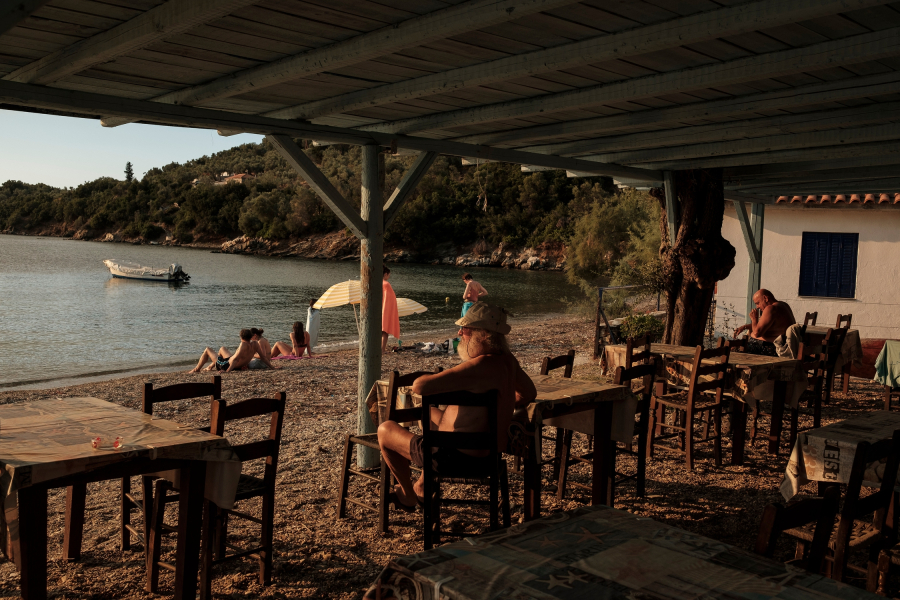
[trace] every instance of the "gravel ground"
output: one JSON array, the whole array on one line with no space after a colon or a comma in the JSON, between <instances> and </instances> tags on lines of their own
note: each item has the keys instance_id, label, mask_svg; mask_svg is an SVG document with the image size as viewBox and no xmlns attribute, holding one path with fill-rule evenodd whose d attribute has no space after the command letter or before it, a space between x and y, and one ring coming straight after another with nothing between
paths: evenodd
<instances>
[{"instance_id":1,"label":"gravel ground","mask_svg":"<svg viewBox=\"0 0 900 600\"><path fill-rule=\"evenodd\" d=\"M413 553L421 549L421 514L392 513L392 532L385 537L376 532L374 514L351 508L347 520L335 520L334 495L337 487L343 435L356 427L357 354L355 349L321 356L315 360L283 361L283 370L238 372L223 377L223 399L234 400L286 391L288 400L279 470L276 516L276 549L273 586L259 587L255 561L245 559L217 567L213 589L215 598L322 598L348 600L358 599L391 556ZM763 436L770 424L765 413L760 420L760 437L747 451L745 465L714 467L711 449L701 445L694 472L687 472L676 455L662 452L648 464L646 498L636 498L631 482L618 489L617 507L745 548L752 548L764 506L782 500L778 490L787 460L786 440L780 456L765 454ZM49 593L53 598L154 598L143 590L144 572L142 549L122 553L118 547L118 482L104 482L89 486L83 559L75 565L60 560L63 531L64 490L52 491L49 501ZM511 347L527 372L536 374L543 356L561 354L574 346L580 358L589 356L593 324L574 317L560 317L541 323L512 321ZM207 380L211 374L162 373L46 390L0 392L0 403L24 402L55 397L94 396L139 410L143 382L152 381L157 385ZM822 415L825 424L880 407L879 392L871 382L853 379L850 395L835 393ZM458 358L404 352L385 355L383 373L451 367ZM543 501L544 514L574 508L588 501L585 491L570 487L565 501L558 503L546 468ZM209 421L202 403L184 402L159 412L160 416L189 424ZM10 562L0 563L0 597L19 597L17 572ZM447 514L448 529L485 525L486 519L478 514ZM522 478L510 475L513 521L521 516ZM590 362L575 365L574 378L603 380L598 367ZM229 533L231 542L253 539L258 528L241 528L235 520ZM262 437L268 429L261 421L251 434L249 426L230 434L237 438ZM173 576L162 571L161 594L172 594ZM588 483L587 473L573 467L572 480ZM731 446L726 440L723 456L727 462ZM246 503L252 513L257 505ZM165 548L174 548L174 538Z\"/></svg>"}]
</instances>

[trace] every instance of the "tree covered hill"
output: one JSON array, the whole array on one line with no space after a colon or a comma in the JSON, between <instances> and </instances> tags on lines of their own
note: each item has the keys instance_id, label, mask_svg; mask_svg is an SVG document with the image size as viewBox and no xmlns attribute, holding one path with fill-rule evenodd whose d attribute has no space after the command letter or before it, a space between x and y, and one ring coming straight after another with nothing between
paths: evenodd
<instances>
[{"instance_id":1,"label":"tree covered hill","mask_svg":"<svg viewBox=\"0 0 900 600\"><path fill-rule=\"evenodd\" d=\"M220 242L243 235L273 240L292 239L343 229L342 224L299 176L266 141L248 144L181 164L173 163L148 171L141 179L131 178L129 162L124 179L100 178L66 190L8 180L0 186L0 231L74 236L91 240L115 231L127 240L155 240L168 233L177 243ZM447 241L462 247L483 239L488 245L510 247L534 247L548 242L569 245L569 269L572 279L587 282L612 275L623 257L631 257L622 268L650 261L658 248L659 233L655 232L659 209L645 193L619 192L609 178L568 179L563 171L523 173L518 165L499 163L464 166L458 158L441 156L437 160L387 232L385 241L428 259L430 249ZM356 206L360 205L360 150L357 146L311 147L305 151L344 196ZM412 156L385 156L385 200L414 160ZM254 174L243 182L214 185L222 172Z\"/></svg>"}]
</instances>

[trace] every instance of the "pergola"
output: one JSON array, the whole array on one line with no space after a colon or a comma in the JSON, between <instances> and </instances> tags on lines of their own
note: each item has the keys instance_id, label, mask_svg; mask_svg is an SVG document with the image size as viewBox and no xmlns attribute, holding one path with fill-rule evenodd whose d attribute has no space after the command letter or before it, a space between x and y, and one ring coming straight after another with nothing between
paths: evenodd
<instances>
[{"instance_id":1,"label":"pergola","mask_svg":"<svg viewBox=\"0 0 900 600\"><path fill-rule=\"evenodd\" d=\"M107 128L135 122L215 129L223 136L243 132L265 135L361 242L362 322L359 381L360 404L380 373L381 274L383 233L439 153L610 177L624 184L665 188L671 240L679 222L673 171L722 168L726 199L734 201L751 258L749 288L759 287L764 207L779 197L820 193L879 194L900 188L900 2L861 0L6 0L0 8L0 108L100 119ZM293 140L362 145L362 206L359 212L335 189ZM382 208L377 155L385 148L419 152L419 157ZM359 410L360 430L372 431L366 410Z\"/></svg>"}]
</instances>

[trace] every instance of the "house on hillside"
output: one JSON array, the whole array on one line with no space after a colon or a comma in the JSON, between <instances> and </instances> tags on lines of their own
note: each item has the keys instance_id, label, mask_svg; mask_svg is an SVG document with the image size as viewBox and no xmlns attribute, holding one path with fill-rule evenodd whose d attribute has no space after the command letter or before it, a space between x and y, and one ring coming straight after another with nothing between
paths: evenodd
<instances>
[{"instance_id":1,"label":"house on hillside","mask_svg":"<svg viewBox=\"0 0 900 600\"><path fill-rule=\"evenodd\" d=\"M255 178L255 175L250 173L237 173L230 176L226 176L223 180L217 181L213 185L225 185L231 183L244 183L250 180Z\"/></svg>"},{"instance_id":2,"label":"house on hillside","mask_svg":"<svg viewBox=\"0 0 900 600\"><path fill-rule=\"evenodd\" d=\"M798 320L802 321L805 312L818 312L818 325L832 325L839 314L853 314L852 327L864 338L900 339L900 242L900 193L887 194L831 195L780 197L776 203L765 207L762 238L761 287L771 290L777 299L788 302ZM735 205L727 202L722 234L737 249L736 264L729 277L718 283L716 297L716 334L721 335L744 323L746 314L750 259Z\"/></svg>"}]
</instances>

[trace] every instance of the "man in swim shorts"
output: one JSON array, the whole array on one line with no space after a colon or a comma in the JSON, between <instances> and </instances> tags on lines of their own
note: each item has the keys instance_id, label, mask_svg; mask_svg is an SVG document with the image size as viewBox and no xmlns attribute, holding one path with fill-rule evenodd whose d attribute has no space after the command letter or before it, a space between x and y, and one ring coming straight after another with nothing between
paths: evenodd
<instances>
[{"instance_id":1,"label":"man in swim shorts","mask_svg":"<svg viewBox=\"0 0 900 600\"><path fill-rule=\"evenodd\" d=\"M462 307L461 317L465 317L468 310L481 298L488 295L487 290L478 282L473 279L470 273L464 273L462 277L463 281L467 284L463 296L464 303Z\"/></svg>"},{"instance_id":2,"label":"man in swim shorts","mask_svg":"<svg viewBox=\"0 0 900 600\"><path fill-rule=\"evenodd\" d=\"M459 365L437 374L418 377L412 387L413 393L423 395L459 391L484 392L494 389L499 389L497 450L504 451L507 444L507 430L515 408L526 405L536 398L536 388L509 349L506 338L510 330L505 310L478 301L457 323L461 340L458 349L463 362ZM412 484L410 462L423 466L422 436L416 435L394 421L385 421L378 427L378 438L385 461L399 483L390 496L390 501L398 508L409 511L422 501L424 482L420 479ZM444 411L433 407L430 416L432 427L442 431L482 432L487 429L488 418L483 408L463 407L450 405ZM485 453L471 450L441 449L432 456L438 472L443 465L475 472L483 468Z\"/></svg>"},{"instance_id":3,"label":"man in swim shorts","mask_svg":"<svg viewBox=\"0 0 900 600\"><path fill-rule=\"evenodd\" d=\"M256 369L269 368L276 369L281 368L272 364L265 352L254 339L254 332L249 329L243 329L238 333L241 341L233 355L224 345L217 354L207 347L202 354L198 363L190 372L198 372L206 362L212 362L205 370L215 369L219 371L229 372L240 369Z\"/></svg>"}]
</instances>

